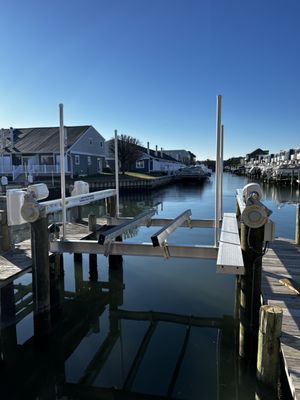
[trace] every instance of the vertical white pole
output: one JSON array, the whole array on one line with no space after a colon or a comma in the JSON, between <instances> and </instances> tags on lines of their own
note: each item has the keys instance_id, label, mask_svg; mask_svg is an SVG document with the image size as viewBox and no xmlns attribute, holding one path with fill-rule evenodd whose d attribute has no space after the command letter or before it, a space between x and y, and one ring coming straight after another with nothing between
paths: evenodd
<instances>
[{"instance_id":1,"label":"vertical white pole","mask_svg":"<svg viewBox=\"0 0 300 400\"><path fill-rule=\"evenodd\" d=\"M222 96L218 94L217 99L216 122L216 155L215 178L215 236L214 241L216 246L218 245L218 241L220 214L220 157L220 149L221 127L221 112Z\"/></svg>"},{"instance_id":2,"label":"vertical white pole","mask_svg":"<svg viewBox=\"0 0 300 400\"><path fill-rule=\"evenodd\" d=\"M120 213L119 202L119 169L118 150L118 141L117 130L115 130L115 153L115 174L116 192L116 217L118 218Z\"/></svg>"},{"instance_id":3,"label":"vertical white pole","mask_svg":"<svg viewBox=\"0 0 300 400\"><path fill-rule=\"evenodd\" d=\"M62 239L65 240L66 234L66 217L65 196L65 165L64 152L65 142L64 125L64 121L63 104L59 104L59 112L60 126L59 130L60 142L60 162L61 184L61 190L62 212Z\"/></svg>"},{"instance_id":4,"label":"vertical white pole","mask_svg":"<svg viewBox=\"0 0 300 400\"><path fill-rule=\"evenodd\" d=\"M224 145L224 125L222 125L221 128L220 148L220 217L222 220L223 216L223 170L224 168L223 163Z\"/></svg>"}]
</instances>

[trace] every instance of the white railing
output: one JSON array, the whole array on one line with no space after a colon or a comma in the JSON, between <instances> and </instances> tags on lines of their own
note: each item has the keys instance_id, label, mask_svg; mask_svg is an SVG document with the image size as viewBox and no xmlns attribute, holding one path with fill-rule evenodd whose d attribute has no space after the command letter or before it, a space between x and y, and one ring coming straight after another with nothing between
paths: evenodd
<instances>
[{"instance_id":1,"label":"white railing","mask_svg":"<svg viewBox=\"0 0 300 400\"><path fill-rule=\"evenodd\" d=\"M6 165L1 165L1 162L0 164L0 174L11 175L12 175L13 181L20 175L23 174L34 174L32 175L43 174L48 175L54 173L58 174L59 172L60 174L60 166L58 165L12 165L14 166Z\"/></svg>"}]
</instances>

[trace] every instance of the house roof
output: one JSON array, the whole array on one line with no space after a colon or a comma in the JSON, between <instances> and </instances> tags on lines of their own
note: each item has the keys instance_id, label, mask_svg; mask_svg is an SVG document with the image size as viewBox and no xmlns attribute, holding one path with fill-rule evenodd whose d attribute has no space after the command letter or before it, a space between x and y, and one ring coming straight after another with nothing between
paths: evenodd
<instances>
[{"instance_id":1,"label":"house roof","mask_svg":"<svg viewBox=\"0 0 300 400\"><path fill-rule=\"evenodd\" d=\"M60 143L59 136L59 127L41 127L39 128L14 128L13 133L13 152L28 153L56 153L60 151L59 147ZM86 125L84 126L77 126L65 127L67 131L67 148L70 148L92 125ZM4 129L4 133L7 139L6 140L5 148L7 151L10 144L10 129Z\"/></svg>"},{"instance_id":2,"label":"house roof","mask_svg":"<svg viewBox=\"0 0 300 400\"><path fill-rule=\"evenodd\" d=\"M157 154L156 156L156 151L154 150L149 149L149 153L150 157L157 159L173 162L178 163L180 162L174 158L163 152L162 157L161 156L161 151L159 150L157 150ZM110 149L111 143L115 140L113 139L109 139L111 140L107 140L105 144L106 146L106 153L107 157L114 157L113 153L112 155ZM148 155L147 150L147 148L142 146L137 146L144 155Z\"/></svg>"},{"instance_id":3,"label":"house roof","mask_svg":"<svg viewBox=\"0 0 300 400\"><path fill-rule=\"evenodd\" d=\"M248 157L259 155L267 155L269 152L269 150L263 150L260 148L255 149L257 150L252 151L252 152L247 154L246 156L250 156Z\"/></svg>"}]
</instances>

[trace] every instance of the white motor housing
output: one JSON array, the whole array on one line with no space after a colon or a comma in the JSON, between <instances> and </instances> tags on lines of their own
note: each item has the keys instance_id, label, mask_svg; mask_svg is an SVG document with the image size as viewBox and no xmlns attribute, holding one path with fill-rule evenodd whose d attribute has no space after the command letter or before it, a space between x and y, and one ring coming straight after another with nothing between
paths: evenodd
<instances>
[{"instance_id":1,"label":"white motor housing","mask_svg":"<svg viewBox=\"0 0 300 400\"><path fill-rule=\"evenodd\" d=\"M31 194L34 198L36 201L41 200L47 198L49 195L49 191L47 185L43 183L41 183L39 184L29 185L27 188L27 192Z\"/></svg>"},{"instance_id":2,"label":"white motor housing","mask_svg":"<svg viewBox=\"0 0 300 400\"><path fill-rule=\"evenodd\" d=\"M21 213L21 209L24 203L24 198L26 194L26 192L20 189L8 189L6 195L7 193L7 222L9 226L15 225L19 225L23 224L27 222L22 216Z\"/></svg>"},{"instance_id":3,"label":"white motor housing","mask_svg":"<svg viewBox=\"0 0 300 400\"><path fill-rule=\"evenodd\" d=\"M71 193L71 196L81 195L89 193L89 185L87 182L81 181L75 181L74 183L74 187Z\"/></svg>"},{"instance_id":4,"label":"white motor housing","mask_svg":"<svg viewBox=\"0 0 300 400\"><path fill-rule=\"evenodd\" d=\"M259 184L255 183L248 183L243 189L243 197L245 202L247 202L248 198L252 195L254 194L258 197L256 197L257 200L261 200L263 195L262 190Z\"/></svg>"}]
</instances>

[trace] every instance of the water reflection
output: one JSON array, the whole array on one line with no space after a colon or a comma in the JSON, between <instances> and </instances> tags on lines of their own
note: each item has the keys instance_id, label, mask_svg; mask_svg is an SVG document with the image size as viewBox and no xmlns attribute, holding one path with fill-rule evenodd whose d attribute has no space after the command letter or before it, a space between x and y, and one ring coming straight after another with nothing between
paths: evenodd
<instances>
[{"instance_id":1,"label":"water reflection","mask_svg":"<svg viewBox=\"0 0 300 400\"><path fill-rule=\"evenodd\" d=\"M136 311L126 308L126 289L122 259L114 267L100 266L97 260L85 256L83 261L72 261L69 255L65 260L65 274L52 277L51 285L52 297L52 331L50 337L37 342L33 333L27 338L20 340L17 334L19 324L32 315L32 288L30 283L16 282L1 289L1 352L2 356L0 381L1 395L6 399L60 399L133 398L145 399L158 398L197 399L201 396L212 399L233 399L234 380L228 381L228 371L234 369L233 339L233 318L229 316L212 317L161 311ZM73 284L66 284L65 280L73 280Z\"/></svg>"}]
</instances>

